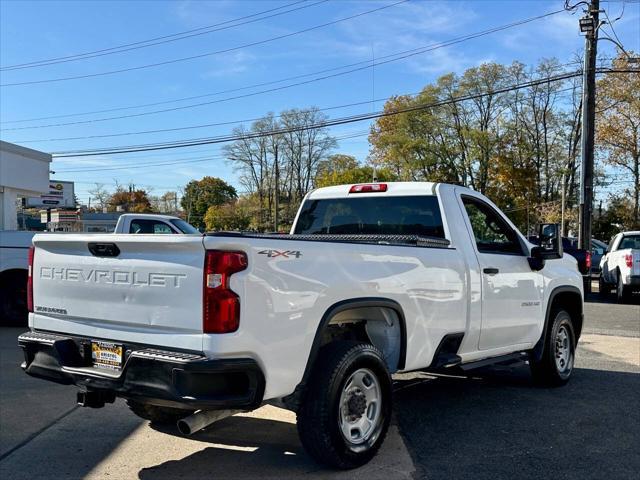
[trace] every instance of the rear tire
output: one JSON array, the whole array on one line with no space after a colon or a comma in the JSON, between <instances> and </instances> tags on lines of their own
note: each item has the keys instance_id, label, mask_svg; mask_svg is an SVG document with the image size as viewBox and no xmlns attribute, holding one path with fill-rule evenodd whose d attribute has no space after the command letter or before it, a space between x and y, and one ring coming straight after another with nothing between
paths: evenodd
<instances>
[{"instance_id":1,"label":"rear tire","mask_svg":"<svg viewBox=\"0 0 640 480\"><path fill-rule=\"evenodd\" d=\"M629 287L625 286L622 279L622 276L618 270L617 274L616 295L618 303L625 303L629 300L630 296L630 291Z\"/></svg>"},{"instance_id":2,"label":"rear tire","mask_svg":"<svg viewBox=\"0 0 640 480\"><path fill-rule=\"evenodd\" d=\"M174 424L179 420L192 414L195 411L167 407L163 407L142 403L132 400L127 400L126 403L133 413L139 417L149 421L155 425L165 425Z\"/></svg>"},{"instance_id":3,"label":"rear tire","mask_svg":"<svg viewBox=\"0 0 640 480\"><path fill-rule=\"evenodd\" d=\"M609 295L610 291L610 286L606 283L605 282L601 274L599 277L599 284L598 282L599 290L599 295L604 298L605 298Z\"/></svg>"},{"instance_id":4,"label":"rear tire","mask_svg":"<svg viewBox=\"0 0 640 480\"><path fill-rule=\"evenodd\" d=\"M338 469L349 469L358 467L370 461L376 454L383 442L389 426L392 408L392 382L382 353L371 344L349 341L337 341L322 348L313 370L297 414L297 427L301 441L307 452L318 462Z\"/></svg>"},{"instance_id":5,"label":"rear tire","mask_svg":"<svg viewBox=\"0 0 640 480\"><path fill-rule=\"evenodd\" d=\"M540 360L530 359L530 368L535 382L540 385L554 387L566 384L569 380L573 369L575 358L575 334L570 314L566 311L559 309L551 312L551 323L546 334L543 351Z\"/></svg>"}]
</instances>

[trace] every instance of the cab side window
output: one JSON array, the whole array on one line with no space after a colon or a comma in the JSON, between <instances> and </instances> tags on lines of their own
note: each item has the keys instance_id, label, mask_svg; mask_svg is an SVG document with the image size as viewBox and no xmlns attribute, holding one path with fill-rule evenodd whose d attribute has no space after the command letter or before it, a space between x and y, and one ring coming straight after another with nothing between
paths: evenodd
<instances>
[{"instance_id":1,"label":"cab side window","mask_svg":"<svg viewBox=\"0 0 640 480\"><path fill-rule=\"evenodd\" d=\"M130 225L129 233L134 234L173 234L173 231L166 223L153 220L140 219L138 220L133 220Z\"/></svg>"},{"instance_id":2,"label":"cab side window","mask_svg":"<svg viewBox=\"0 0 640 480\"><path fill-rule=\"evenodd\" d=\"M463 197L462 200L473 231L478 251L483 253L506 254L514 254L523 255L522 249L516 233L493 208L483 202L471 197Z\"/></svg>"}]
</instances>

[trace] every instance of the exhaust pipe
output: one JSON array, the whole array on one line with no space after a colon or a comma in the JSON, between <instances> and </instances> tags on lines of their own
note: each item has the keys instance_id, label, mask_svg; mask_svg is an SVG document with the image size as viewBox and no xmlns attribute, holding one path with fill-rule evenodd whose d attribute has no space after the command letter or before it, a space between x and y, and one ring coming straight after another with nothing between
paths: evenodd
<instances>
[{"instance_id":1,"label":"exhaust pipe","mask_svg":"<svg viewBox=\"0 0 640 480\"><path fill-rule=\"evenodd\" d=\"M190 435L205 428L213 423L241 412L243 410L199 410L193 414L178 421L177 423L177 427L180 432L185 435Z\"/></svg>"}]
</instances>

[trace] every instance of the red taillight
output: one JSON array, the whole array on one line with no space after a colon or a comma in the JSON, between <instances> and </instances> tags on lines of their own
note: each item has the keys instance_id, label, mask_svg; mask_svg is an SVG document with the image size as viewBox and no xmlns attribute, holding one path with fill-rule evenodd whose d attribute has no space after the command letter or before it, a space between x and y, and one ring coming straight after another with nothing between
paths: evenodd
<instances>
[{"instance_id":1,"label":"red taillight","mask_svg":"<svg viewBox=\"0 0 640 480\"><path fill-rule=\"evenodd\" d=\"M247 255L243 252L236 252L209 250L205 256L203 298L203 333L228 333L236 331L239 327L240 309L239 297L229 288L229 280L232 274L239 272L247 268Z\"/></svg>"},{"instance_id":2,"label":"red taillight","mask_svg":"<svg viewBox=\"0 0 640 480\"><path fill-rule=\"evenodd\" d=\"M587 251L586 254L586 262L585 260L587 270L589 270L591 268L592 262L592 256L591 252Z\"/></svg>"},{"instance_id":3,"label":"red taillight","mask_svg":"<svg viewBox=\"0 0 640 480\"><path fill-rule=\"evenodd\" d=\"M625 254L625 262L627 267L632 268L633 262L633 258L632 254Z\"/></svg>"},{"instance_id":4,"label":"red taillight","mask_svg":"<svg viewBox=\"0 0 640 480\"><path fill-rule=\"evenodd\" d=\"M351 186L349 193L357 193L378 192L387 192L387 184L383 183L375 183L373 184L363 184L355 185Z\"/></svg>"},{"instance_id":5,"label":"red taillight","mask_svg":"<svg viewBox=\"0 0 640 480\"><path fill-rule=\"evenodd\" d=\"M34 312L33 293L33 282L34 264L34 260L35 246L30 246L28 252L28 266L27 289L27 308L29 312Z\"/></svg>"}]
</instances>

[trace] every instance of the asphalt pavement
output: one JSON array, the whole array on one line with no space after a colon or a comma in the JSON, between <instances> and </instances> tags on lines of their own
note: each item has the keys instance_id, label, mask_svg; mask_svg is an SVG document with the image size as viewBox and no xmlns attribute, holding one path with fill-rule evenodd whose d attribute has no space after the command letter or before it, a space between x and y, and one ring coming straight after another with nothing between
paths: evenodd
<instances>
[{"instance_id":1,"label":"asphalt pavement","mask_svg":"<svg viewBox=\"0 0 640 480\"><path fill-rule=\"evenodd\" d=\"M566 479L637 478L640 462L640 302L622 306L595 294L589 296L585 305L585 326L577 354L575 375L567 386L555 389L533 387L526 365L517 368L495 367L478 372L471 378L417 374L398 375L395 380L395 414L389 436L378 456L369 465L352 472L331 472L315 464L304 452L297 437L293 413L271 406L218 422L206 430L186 439L174 429L158 430L131 414L122 400L98 410L75 407L75 389L29 378L18 367L22 357L15 340L21 329L0 329L0 479L106 479L294 478L441 479L561 478Z\"/></svg>"}]
</instances>

